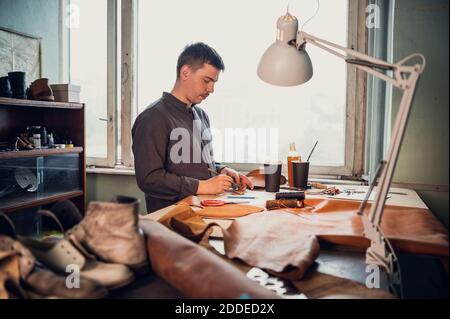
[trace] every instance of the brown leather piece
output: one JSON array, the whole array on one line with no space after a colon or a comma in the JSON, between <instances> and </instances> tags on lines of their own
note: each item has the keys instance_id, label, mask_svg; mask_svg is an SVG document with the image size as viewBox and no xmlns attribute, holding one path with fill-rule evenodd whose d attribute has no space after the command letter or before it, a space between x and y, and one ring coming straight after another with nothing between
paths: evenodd
<instances>
[{"instance_id":1,"label":"brown leather piece","mask_svg":"<svg viewBox=\"0 0 450 319\"><path fill-rule=\"evenodd\" d=\"M170 229L183 236L198 243L202 239L208 227L208 226L199 215L194 212L188 204L184 203L179 203L169 212L160 218L158 221Z\"/></svg>"},{"instance_id":2,"label":"brown leather piece","mask_svg":"<svg viewBox=\"0 0 450 319\"><path fill-rule=\"evenodd\" d=\"M194 207L202 208L200 210L196 210L196 214L197 214L203 217L219 219L224 218L235 218L244 216L255 213L264 211L263 207L241 204L228 204L223 206L213 207L203 207L201 204L201 200L196 196L190 196L182 200L176 205L185 204Z\"/></svg>"},{"instance_id":3,"label":"brown leather piece","mask_svg":"<svg viewBox=\"0 0 450 319\"><path fill-rule=\"evenodd\" d=\"M216 218L218 219L223 218L234 218L241 217L260 212L264 211L264 208L259 207L250 205L236 204L227 204L227 205L215 207L206 207L200 210L196 211L197 214L203 217Z\"/></svg>"},{"instance_id":4,"label":"brown leather piece","mask_svg":"<svg viewBox=\"0 0 450 319\"><path fill-rule=\"evenodd\" d=\"M297 216L287 213L278 213L267 212L241 218L234 221L231 225L224 233L224 242L226 255L230 258L238 258L250 265L271 271L280 277L295 280L300 280L319 255L320 248L318 239L313 234L303 233L301 230L301 224ZM279 217L282 219L282 223L278 222Z\"/></svg>"},{"instance_id":5,"label":"brown leather piece","mask_svg":"<svg viewBox=\"0 0 450 319\"><path fill-rule=\"evenodd\" d=\"M152 268L157 274L182 293L186 298L209 299L232 299L247 295L253 298L278 298L274 293L262 287L257 283L249 279L235 267L201 246L194 243L179 235L157 222L142 218L139 225L147 237L147 249Z\"/></svg>"},{"instance_id":6,"label":"brown leather piece","mask_svg":"<svg viewBox=\"0 0 450 319\"><path fill-rule=\"evenodd\" d=\"M0 299L8 299L25 298L25 293L21 288L19 284L20 280L19 253L15 251L6 251L0 250Z\"/></svg>"},{"instance_id":7,"label":"brown leather piece","mask_svg":"<svg viewBox=\"0 0 450 319\"><path fill-rule=\"evenodd\" d=\"M288 209L278 210L272 212L288 212L296 214L299 218L301 231L317 235L320 241L338 245L348 246L360 249L366 249L370 243L368 239L363 236L363 230L362 218L357 214L360 203L355 201L307 198L305 202L305 208L297 209ZM429 209L385 205L381 226L383 232L395 249L409 253L443 256L449 256L448 231L438 222ZM280 216L276 222L281 226L285 223ZM371 204L368 204L365 213L369 212Z\"/></svg>"},{"instance_id":8,"label":"brown leather piece","mask_svg":"<svg viewBox=\"0 0 450 319\"><path fill-rule=\"evenodd\" d=\"M254 187L257 188L265 188L265 178L264 169L257 169L250 172L246 175L252 182ZM280 180L280 185L284 185L287 181L286 177L283 175L281 175Z\"/></svg>"},{"instance_id":9,"label":"brown leather piece","mask_svg":"<svg viewBox=\"0 0 450 319\"><path fill-rule=\"evenodd\" d=\"M236 220L232 224L227 230L222 229L224 240L225 253L230 259L237 258L252 266L265 269L281 277L296 280L300 280L317 257L320 249L318 240L313 234L303 233L296 228L299 223L298 217L292 214L278 212L274 214L274 218L266 217L268 213L258 214ZM219 226L215 224L208 224L185 203L181 203L158 220L158 221L170 229L187 238L197 242L207 238L208 230L212 230L211 226ZM287 215L292 220L284 222L282 226L275 222L279 215ZM273 244L273 249L267 249L272 248L269 244Z\"/></svg>"}]
</instances>

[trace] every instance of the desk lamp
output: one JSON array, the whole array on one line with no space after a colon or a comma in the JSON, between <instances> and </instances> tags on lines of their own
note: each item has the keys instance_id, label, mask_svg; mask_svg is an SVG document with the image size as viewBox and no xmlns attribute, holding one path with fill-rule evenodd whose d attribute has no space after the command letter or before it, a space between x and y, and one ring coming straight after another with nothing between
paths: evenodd
<instances>
[{"instance_id":1,"label":"desk lamp","mask_svg":"<svg viewBox=\"0 0 450 319\"><path fill-rule=\"evenodd\" d=\"M394 64L374 58L356 51L316 37L302 31L298 31L298 19L288 12L277 20L277 33L276 42L271 45L263 55L259 63L257 73L262 80L270 84L280 86L294 86L304 84L313 77L313 69L311 60L306 50L307 43L318 47L331 53L360 69L389 83L403 91L403 94L392 132L391 140L386 160L381 162L377 173L380 177L375 200L368 215L363 213L364 208L378 176L374 180L360 209L364 228L364 236L370 240L370 246L366 252L366 263L379 265L385 269L392 283L400 284L400 276L398 268L398 261L392 248L387 239L383 234L380 227L384 208L406 127L418 79L425 67L425 57L421 54L413 54ZM420 63L410 65L406 63L414 59L421 59ZM388 75L381 71L391 71Z\"/></svg>"}]
</instances>

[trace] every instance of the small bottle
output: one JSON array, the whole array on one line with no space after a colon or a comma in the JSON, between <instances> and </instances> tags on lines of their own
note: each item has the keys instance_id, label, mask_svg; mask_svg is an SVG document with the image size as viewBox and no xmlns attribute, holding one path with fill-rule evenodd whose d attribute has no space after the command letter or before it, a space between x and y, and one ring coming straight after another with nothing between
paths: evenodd
<instances>
[{"instance_id":1,"label":"small bottle","mask_svg":"<svg viewBox=\"0 0 450 319\"><path fill-rule=\"evenodd\" d=\"M48 146L47 131L45 127L43 127L41 131L41 143L43 147L44 147Z\"/></svg>"},{"instance_id":2,"label":"small bottle","mask_svg":"<svg viewBox=\"0 0 450 319\"><path fill-rule=\"evenodd\" d=\"M34 148L37 149L41 149L41 135L39 134L34 134L33 137Z\"/></svg>"},{"instance_id":3,"label":"small bottle","mask_svg":"<svg viewBox=\"0 0 450 319\"><path fill-rule=\"evenodd\" d=\"M48 146L49 148L53 148L54 146L54 138L52 133L49 133L48 136Z\"/></svg>"},{"instance_id":4,"label":"small bottle","mask_svg":"<svg viewBox=\"0 0 450 319\"><path fill-rule=\"evenodd\" d=\"M298 152L297 152L295 143L291 142L289 145L289 150L287 158L288 170L288 182L290 187L294 187L293 174L292 161L301 161L301 158Z\"/></svg>"}]
</instances>

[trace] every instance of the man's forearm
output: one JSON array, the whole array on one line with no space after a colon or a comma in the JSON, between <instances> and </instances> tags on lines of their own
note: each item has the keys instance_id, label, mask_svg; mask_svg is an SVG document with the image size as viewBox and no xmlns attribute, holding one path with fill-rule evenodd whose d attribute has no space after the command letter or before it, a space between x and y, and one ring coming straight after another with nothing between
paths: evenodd
<instances>
[{"instance_id":1,"label":"man's forearm","mask_svg":"<svg viewBox=\"0 0 450 319\"><path fill-rule=\"evenodd\" d=\"M145 193L155 197L167 199L177 197L185 197L196 194L200 182L194 178L184 176L180 176L168 172L163 169L159 169L144 173L136 172L137 179L139 188Z\"/></svg>"}]
</instances>

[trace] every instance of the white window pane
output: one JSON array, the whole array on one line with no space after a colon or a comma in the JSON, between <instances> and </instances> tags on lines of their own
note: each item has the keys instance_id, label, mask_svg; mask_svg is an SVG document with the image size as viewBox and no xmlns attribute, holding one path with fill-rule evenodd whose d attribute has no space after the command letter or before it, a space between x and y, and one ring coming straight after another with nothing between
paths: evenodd
<instances>
[{"instance_id":1,"label":"white window pane","mask_svg":"<svg viewBox=\"0 0 450 319\"><path fill-rule=\"evenodd\" d=\"M256 74L257 65L263 53L275 40L277 18L286 12L287 2L263 1L240 1L198 0L192 1L166 0L162 1L139 1L138 44L138 111L142 112L148 105L160 97L163 91L170 91L175 81L177 57L186 44L202 41L216 49L223 58L226 68L215 88L215 93L200 105L209 115L212 127L219 129L224 136L226 128L252 129L256 134L258 128L266 129L277 128L279 137L278 158L286 160L289 142L295 142L302 157L306 158L315 141L320 141L311 160L314 165L344 166L345 142L346 95L346 67L344 61L322 50L309 45L307 49L314 65L314 78L303 86L287 88L272 86L261 81ZM321 0L318 15L307 24L304 31L342 45L347 45L347 0ZM291 13L297 16L300 25L315 12L315 1L302 2L291 4ZM234 153L234 160L240 162L253 162L253 155L248 152L242 161ZM224 144L214 143L215 153L224 155ZM252 151L252 144L245 149ZM215 158L220 161L226 158Z\"/></svg>"},{"instance_id":2,"label":"white window pane","mask_svg":"<svg viewBox=\"0 0 450 319\"><path fill-rule=\"evenodd\" d=\"M81 101L86 104L86 153L88 157L107 158L107 152L107 113L107 4L107 0L97 0L93 1L83 0L71 0L71 4L78 7L79 27L72 27L70 31L70 72L71 82L81 86Z\"/></svg>"}]
</instances>

